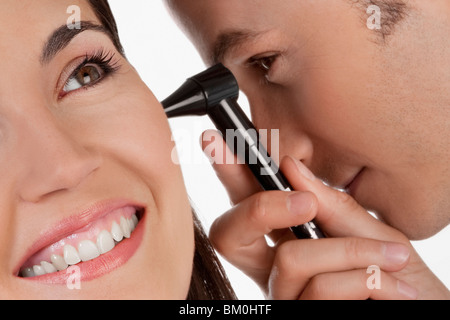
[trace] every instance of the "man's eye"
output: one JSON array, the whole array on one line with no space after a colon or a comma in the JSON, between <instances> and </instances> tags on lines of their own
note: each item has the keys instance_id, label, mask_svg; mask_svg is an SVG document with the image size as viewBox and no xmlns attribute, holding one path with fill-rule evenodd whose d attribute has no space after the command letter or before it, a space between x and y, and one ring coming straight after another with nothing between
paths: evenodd
<instances>
[{"instance_id":1,"label":"man's eye","mask_svg":"<svg viewBox=\"0 0 450 320\"><path fill-rule=\"evenodd\" d=\"M268 57L256 58L252 58L252 60L251 64L258 66L262 71L266 73L270 71L272 65L276 58L276 56L266 56Z\"/></svg>"},{"instance_id":2,"label":"man's eye","mask_svg":"<svg viewBox=\"0 0 450 320\"><path fill-rule=\"evenodd\" d=\"M271 69L273 64L278 57L278 54L273 54L267 55L268 54L265 55L255 56L249 59L249 65L255 66L261 70L264 74L268 74Z\"/></svg>"},{"instance_id":3,"label":"man's eye","mask_svg":"<svg viewBox=\"0 0 450 320\"><path fill-rule=\"evenodd\" d=\"M103 71L94 65L85 65L75 71L69 78L66 83L63 89L64 93L66 94L70 92L86 86L92 85L99 81L103 76Z\"/></svg>"},{"instance_id":4,"label":"man's eye","mask_svg":"<svg viewBox=\"0 0 450 320\"><path fill-rule=\"evenodd\" d=\"M249 59L248 64L248 65L257 69L258 73L262 74L265 83L273 82L272 81L272 79L274 75L274 65L279 57L281 53L266 53L264 54L258 55L253 57Z\"/></svg>"}]
</instances>

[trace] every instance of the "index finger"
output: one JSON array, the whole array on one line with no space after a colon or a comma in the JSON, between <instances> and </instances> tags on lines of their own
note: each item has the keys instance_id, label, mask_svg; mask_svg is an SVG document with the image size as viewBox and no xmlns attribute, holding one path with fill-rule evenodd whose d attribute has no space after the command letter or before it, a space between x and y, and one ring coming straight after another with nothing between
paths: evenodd
<instances>
[{"instance_id":1,"label":"index finger","mask_svg":"<svg viewBox=\"0 0 450 320\"><path fill-rule=\"evenodd\" d=\"M224 186L228 194L232 204L236 204L256 193L262 191L262 189L257 181L245 164L239 164L236 155L231 151L220 133L214 130L207 130L202 134L201 141L201 145L204 152L212 163L212 166L221 182Z\"/></svg>"}]
</instances>

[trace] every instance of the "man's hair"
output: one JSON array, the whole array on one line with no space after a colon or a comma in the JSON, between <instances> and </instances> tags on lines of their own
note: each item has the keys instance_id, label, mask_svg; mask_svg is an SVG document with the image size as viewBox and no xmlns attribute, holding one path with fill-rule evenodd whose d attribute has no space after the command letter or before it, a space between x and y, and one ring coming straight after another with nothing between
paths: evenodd
<instances>
[{"instance_id":1,"label":"man's hair","mask_svg":"<svg viewBox=\"0 0 450 320\"><path fill-rule=\"evenodd\" d=\"M367 13L366 11L369 6L374 5L380 7L381 17L381 30L376 30L379 34L382 42L386 42L388 37L393 34L396 26L407 17L410 9L404 0L348 0L352 5L363 11L364 17L364 23L367 18Z\"/></svg>"}]
</instances>

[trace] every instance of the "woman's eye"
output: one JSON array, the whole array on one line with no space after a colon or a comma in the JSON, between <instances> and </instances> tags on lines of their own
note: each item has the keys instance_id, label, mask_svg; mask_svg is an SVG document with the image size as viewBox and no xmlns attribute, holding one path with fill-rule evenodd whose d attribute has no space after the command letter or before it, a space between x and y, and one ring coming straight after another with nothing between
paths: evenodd
<instances>
[{"instance_id":1,"label":"woman's eye","mask_svg":"<svg viewBox=\"0 0 450 320\"><path fill-rule=\"evenodd\" d=\"M83 61L77 63L78 66L72 71L68 72L70 75L63 83L60 90L59 98L63 98L65 95L82 88L87 88L95 85L103 81L107 77L113 74L120 69L119 59L114 59L115 53L106 52L103 49L91 56L87 55L86 56Z\"/></svg>"},{"instance_id":2,"label":"woman's eye","mask_svg":"<svg viewBox=\"0 0 450 320\"><path fill-rule=\"evenodd\" d=\"M69 78L66 83L63 89L64 93L66 94L70 92L81 88L86 86L93 85L101 79L103 75L103 71L94 65L85 65L75 71Z\"/></svg>"}]
</instances>

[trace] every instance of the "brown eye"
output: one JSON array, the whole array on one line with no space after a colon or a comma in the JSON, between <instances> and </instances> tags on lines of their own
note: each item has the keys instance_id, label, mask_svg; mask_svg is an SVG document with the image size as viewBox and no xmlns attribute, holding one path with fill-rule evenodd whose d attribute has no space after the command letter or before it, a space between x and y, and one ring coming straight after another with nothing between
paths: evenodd
<instances>
[{"instance_id":1,"label":"brown eye","mask_svg":"<svg viewBox=\"0 0 450 320\"><path fill-rule=\"evenodd\" d=\"M87 65L81 68L78 72L76 76L77 79L79 83L83 85L87 85L96 82L101 77L100 73L97 69L96 67Z\"/></svg>"},{"instance_id":2,"label":"brown eye","mask_svg":"<svg viewBox=\"0 0 450 320\"><path fill-rule=\"evenodd\" d=\"M277 55L270 55L272 56L259 57L255 57L251 58L250 63L252 65L254 65L261 69L263 72L267 74L270 70L272 66L272 65L277 57Z\"/></svg>"},{"instance_id":3,"label":"brown eye","mask_svg":"<svg viewBox=\"0 0 450 320\"><path fill-rule=\"evenodd\" d=\"M78 58L66 67L69 71L64 70L63 74L66 80L63 85L58 86L60 90L58 97L60 100L68 94L81 88L86 89L93 87L100 83L109 76L114 75L120 68L119 59L115 59L115 53L106 51L103 49L92 55L87 54L82 61L78 63L83 57ZM79 65L74 69L73 65ZM70 76L65 76L70 73Z\"/></svg>"},{"instance_id":4,"label":"brown eye","mask_svg":"<svg viewBox=\"0 0 450 320\"><path fill-rule=\"evenodd\" d=\"M92 65L85 65L80 68L74 71L74 73L70 76L65 85L63 89L66 94L70 92L86 86L94 84L102 78L102 73L96 66Z\"/></svg>"}]
</instances>

